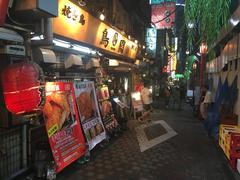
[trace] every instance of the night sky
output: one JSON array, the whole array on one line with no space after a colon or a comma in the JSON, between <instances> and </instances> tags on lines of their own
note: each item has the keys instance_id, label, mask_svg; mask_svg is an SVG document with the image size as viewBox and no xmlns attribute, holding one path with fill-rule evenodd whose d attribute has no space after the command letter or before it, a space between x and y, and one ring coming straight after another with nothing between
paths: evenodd
<instances>
[{"instance_id":1,"label":"night sky","mask_svg":"<svg viewBox=\"0 0 240 180\"><path fill-rule=\"evenodd\" d=\"M127 10L131 12L135 12L139 17L141 17L144 22L149 23L150 21L151 12L151 8L149 4L149 0L120 0L125 8Z\"/></svg>"}]
</instances>

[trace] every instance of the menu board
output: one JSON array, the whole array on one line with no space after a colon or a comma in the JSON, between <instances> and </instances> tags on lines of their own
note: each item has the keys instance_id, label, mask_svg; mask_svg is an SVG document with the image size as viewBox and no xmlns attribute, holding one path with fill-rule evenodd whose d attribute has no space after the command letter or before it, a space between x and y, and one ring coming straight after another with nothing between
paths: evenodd
<instances>
[{"instance_id":1,"label":"menu board","mask_svg":"<svg viewBox=\"0 0 240 180\"><path fill-rule=\"evenodd\" d=\"M116 98L113 98L113 100L120 108L124 109L125 108L129 108L126 104L121 101L120 101L118 97L114 97Z\"/></svg>"},{"instance_id":2,"label":"menu board","mask_svg":"<svg viewBox=\"0 0 240 180\"><path fill-rule=\"evenodd\" d=\"M79 120L78 112L76 107L75 98L73 90L73 84L64 82L47 82L45 87L46 93L46 102L44 107L43 112L45 123L50 145L52 152L56 165L56 172L59 172L74 161L86 153L86 146L85 139L83 135Z\"/></svg>"},{"instance_id":3,"label":"menu board","mask_svg":"<svg viewBox=\"0 0 240 180\"><path fill-rule=\"evenodd\" d=\"M85 81L87 82L74 81L74 86L76 99L79 112L82 126L87 140L88 141L89 149L93 149L96 145L106 138L106 134L101 118L97 101L95 88L94 86L94 82Z\"/></svg>"},{"instance_id":4,"label":"menu board","mask_svg":"<svg viewBox=\"0 0 240 180\"><path fill-rule=\"evenodd\" d=\"M139 92L132 92L131 94L132 104L135 112L139 112L143 111L143 104L141 98L141 93Z\"/></svg>"},{"instance_id":5,"label":"menu board","mask_svg":"<svg viewBox=\"0 0 240 180\"><path fill-rule=\"evenodd\" d=\"M100 106L101 113L104 125L106 127L107 131L111 131L115 129L119 125L113 113L112 109L112 105L110 101L109 91L107 86L106 85L102 85L97 88L97 95Z\"/></svg>"}]
</instances>

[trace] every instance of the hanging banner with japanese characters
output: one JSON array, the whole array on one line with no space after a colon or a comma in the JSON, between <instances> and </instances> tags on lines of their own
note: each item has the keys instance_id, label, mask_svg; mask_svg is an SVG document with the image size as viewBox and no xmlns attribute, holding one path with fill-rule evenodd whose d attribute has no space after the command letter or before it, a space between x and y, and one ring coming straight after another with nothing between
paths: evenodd
<instances>
[{"instance_id":1,"label":"hanging banner with japanese characters","mask_svg":"<svg viewBox=\"0 0 240 180\"><path fill-rule=\"evenodd\" d=\"M94 17L84 10L75 4L68 0L59 0L59 16L53 19L53 31L56 36L63 36L67 38L99 48L121 56L127 57L135 60L137 54L138 48L138 44L130 40L126 37L122 35L120 31L114 29L98 19Z\"/></svg>"},{"instance_id":2,"label":"hanging banner with japanese characters","mask_svg":"<svg viewBox=\"0 0 240 180\"><path fill-rule=\"evenodd\" d=\"M173 28L174 24L175 14L175 3L173 2L167 2L157 5L153 5L151 6L152 10L151 20L153 24L154 24L157 29L168 29Z\"/></svg>"},{"instance_id":3,"label":"hanging banner with japanese characters","mask_svg":"<svg viewBox=\"0 0 240 180\"><path fill-rule=\"evenodd\" d=\"M116 129L119 125L115 116L113 113L112 105L110 99L109 90L107 86L105 85L99 85L97 89L97 96L99 103L102 117L103 123L106 128L107 131L111 133L112 132Z\"/></svg>"},{"instance_id":4,"label":"hanging banner with japanese characters","mask_svg":"<svg viewBox=\"0 0 240 180\"><path fill-rule=\"evenodd\" d=\"M97 101L95 88L94 86L94 82L86 82L74 81L74 86L76 99L79 113L80 114L81 124L83 128L85 135L86 138L88 142L89 148L90 150L94 148L95 146L106 138L106 134L101 118Z\"/></svg>"},{"instance_id":5,"label":"hanging banner with japanese characters","mask_svg":"<svg viewBox=\"0 0 240 180\"><path fill-rule=\"evenodd\" d=\"M146 44L146 50L147 54L152 58L155 58L156 57L156 53L157 37L157 30L154 28L146 28L146 36L145 40Z\"/></svg>"},{"instance_id":6,"label":"hanging banner with japanese characters","mask_svg":"<svg viewBox=\"0 0 240 180\"><path fill-rule=\"evenodd\" d=\"M171 73L171 67L172 61L171 63L172 59L170 54L168 54L168 60L166 69L166 73Z\"/></svg>"},{"instance_id":7,"label":"hanging banner with japanese characters","mask_svg":"<svg viewBox=\"0 0 240 180\"><path fill-rule=\"evenodd\" d=\"M67 166L76 160L80 157L85 154L86 150L86 145L84 136L81 128L74 94L73 89L73 83L57 82L46 82L46 102L44 107L43 112L45 123L50 145L52 152L56 165L56 171L59 172Z\"/></svg>"},{"instance_id":8,"label":"hanging banner with japanese characters","mask_svg":"<svg viewBox=\"0 0 240 180\"><path fill-rule=\"evenodd\" d=\"M176 71L177 65L177 57L175 52L171 52L173 53L169 53L171 61L171 71Z\"/></svg>"}]
</instances>

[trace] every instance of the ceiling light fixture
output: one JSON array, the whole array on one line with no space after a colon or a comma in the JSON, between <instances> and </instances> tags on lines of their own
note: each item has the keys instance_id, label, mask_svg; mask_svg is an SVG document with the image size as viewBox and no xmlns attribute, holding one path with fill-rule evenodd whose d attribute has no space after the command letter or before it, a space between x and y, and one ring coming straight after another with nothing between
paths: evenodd
<instances>
[{"instance_id":1,"label":"ceiling light fixture","mask_svg":"<svg viewBox=\"0 0 240 180\"><path fill-rule=\"evenodd\" d=\"M104 21L105 20L105 16L102 12L99 17L100 20Z\"/></svg>"}]
</instances>

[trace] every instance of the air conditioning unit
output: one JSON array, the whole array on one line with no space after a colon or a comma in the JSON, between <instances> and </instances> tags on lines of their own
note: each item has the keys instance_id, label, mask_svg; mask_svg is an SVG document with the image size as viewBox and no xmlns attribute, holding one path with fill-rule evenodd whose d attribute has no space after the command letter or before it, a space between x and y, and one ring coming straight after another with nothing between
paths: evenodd
<instances>
[{"instance_id":1,"label":"air conditioning unit","mask_svg":"<svg viewBox=\"0 0 240 180\"><path fill-rule=\"evenodd\" d=\"M25 56L25 47L20 45L7 45L5 46L2 47L4 48L0 48L0 54L16 55L21 56Z\"/></svg>"},{"instance_id":2,"label":"air conditioning unit","mask_svg":"<svg viewBox=\"0 0 240 180\"><path fill-rule=\"evenodd\" d=\"M58 15L58 0L18 0L17 2L16 0L15 13L19 18L30 17L30 15L33 19L42 18L46 18L57 17Z\"/></svg>"}]
</instances>

